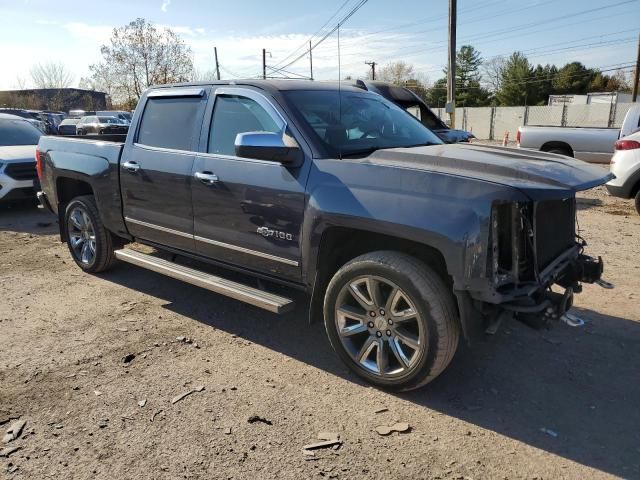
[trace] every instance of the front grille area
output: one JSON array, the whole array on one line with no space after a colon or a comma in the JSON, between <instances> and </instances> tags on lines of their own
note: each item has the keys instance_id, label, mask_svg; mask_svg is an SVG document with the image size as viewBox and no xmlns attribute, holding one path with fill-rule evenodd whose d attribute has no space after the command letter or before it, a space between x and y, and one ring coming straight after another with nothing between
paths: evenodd
<instances>
[{"instance_id":1,"label":"front grille area","mask_svg":"<svg viewBox=\"0 0 640 480\"><path fill-rule=\"evenodd\" d=\"M561 254L573 246L575 242L575 198L567 198L569 199L541 201L536 204L534 229L535 233L536 249L539 270L543 270L547 266Z\"/></svg>"},{"instance_id":2,"label":"front grille area","mask_svg":"<svg viewBox=\"0 0 640 480\"><path fill-rule=\"evenodd\" d=\"M37 176L35 160L34 162L14 163L10 164L5 167L4 173L11 178L15 180L34 180Z\"/></svg>"}]
</instances>

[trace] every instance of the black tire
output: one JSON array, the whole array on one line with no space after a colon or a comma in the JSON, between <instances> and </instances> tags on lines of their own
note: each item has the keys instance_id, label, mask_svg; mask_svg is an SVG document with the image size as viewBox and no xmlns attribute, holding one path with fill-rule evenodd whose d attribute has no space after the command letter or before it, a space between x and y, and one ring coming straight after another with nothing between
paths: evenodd
<instances>
[{"instance_id":1,"label":"black tire","mask_svg":"<svg viewBox=\"0 0 640 480\"><path fill-rule=\"evenodd\" d=\"M65 223L64 227L67 234L67 245L74 261L81 269L89 273L96 273L105 271L111 268L116 260L114 252L116 247L120 247L121 241L105 228L102 222L93 196L89 195L75 197L67 206L65 210ZM82 260L81 256L72 246L72 241L69 234L70 216L76 210L85 213L90 220L93 230L95 238L95 251L90 261L86 262Z\"/></svg>"},{"instance_id":2,"label":"black tire","mask_svg":"<svg viewBox=\"0 0 640 480\"><path fill-rule=\"evenodd\" d=\"M358 375L376 386L393 391L406 391L422 387L437 377L449 365L457 349L460 333L460 325L453 294L436 272L418 259L402 253L390 251L378 251L362 255L350 261L339 269L331 280L326 290L324 302L324 318L325 328L332 347L343 361ZM416 325L420 330L420 346L413 351L417 356L413 365L407 367L398 374L381 375L370 371L352 357L339 332L337 312L344 297L344 289L368 275L382 282L388 281L398 287L408 298L417 312ZM383 325L386 317L391 325L392 314L389 308L387 312L380 311ZM362 332L360 335L373 337L372 332ZM391 350L391 336L385 345ZM384 341L377 330L378 341ZM368 318L368 325L375 323ZM388 359L384 364L389 365ZM385 305L389 306L389 299Z\"/></svg>"},{"instance_id":3,"label":"black tire","mask_svg":"<svg viewBox=\"0 0 640 480\"><path fill-rule=\"evenodd\" d=\"M77 130L76 135L79 136L84 135L84 131L82 130Z\"/></svg>"},{"instance_id":4,"label":"black tire","mask_svg":"<svg viewBox=\"0 0 640 480\"><path fill-rule=\"evenodd\" d=\"M553 148L549 150L546 151L549 153L558 154L566 156L572 157L572 154L568 151L564 149L560 148Z\"/></svg>"},{"instance_id":5,"label":"black tire","mask_svg":"<svg viewBox=\"0 0 640 480\"><path fill-rule=\"evenodd\" d=\"M639 189L635 197L635 206L636 210L640 215L640 189Z\"/></svg>"}]
</instances>

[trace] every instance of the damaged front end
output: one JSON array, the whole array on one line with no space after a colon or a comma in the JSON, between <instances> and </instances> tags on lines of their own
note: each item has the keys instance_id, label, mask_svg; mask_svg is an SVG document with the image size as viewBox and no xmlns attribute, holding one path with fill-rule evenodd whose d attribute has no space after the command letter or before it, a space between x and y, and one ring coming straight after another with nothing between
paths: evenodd
<instances>
[{"instance_id":1,"label":"damaged front end","mask_svg":"<svg viewBox=\"0 0 640 480\"><path fill-rule=\"evenodd\" d=\"M487 271L491 287L481 294L489 330L506 316L513 316L538 329L549 321L563 318L573 303L573 294L582 292L582 283L602 283L603 263L600 257L596 259L584 254L586 243L576 232L576 197L569 198L522 202L497 202L493 204L489 236L489 254L487 258Z\"/></svg>"}]
</instances>

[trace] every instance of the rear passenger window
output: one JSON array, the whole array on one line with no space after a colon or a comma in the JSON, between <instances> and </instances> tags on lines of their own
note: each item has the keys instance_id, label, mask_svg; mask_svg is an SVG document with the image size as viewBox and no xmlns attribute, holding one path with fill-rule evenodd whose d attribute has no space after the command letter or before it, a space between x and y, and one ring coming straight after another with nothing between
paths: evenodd
<instances>
[{"instance_id":1,"label":"rear passenger window","mask_svg":"<svg viewBox=\"0 0 640 480\"><path fill-rule=\"evenodd\" d=\"M281 128L265 109L252 99L245 97L227 95L223 96L219 95L216 98L208 145L208 152L212 153L235 156L235 141L237 134L249 132L269 132L276 133L280 132Z\"/></svg>"},{"instance_id":2,"label":"rear passenger window","mask_svg":"<svg viewBox=\"0 0 640 480\"><path fill-rule=\"evenodd\" d=\"M149 146L189 151L194 149L195 141L200 132L201 122L198 114L202 99L198 97L184 97L180 98L148 98L142 117L138 135L137 143Z\"/></svg>"}]
</instances>

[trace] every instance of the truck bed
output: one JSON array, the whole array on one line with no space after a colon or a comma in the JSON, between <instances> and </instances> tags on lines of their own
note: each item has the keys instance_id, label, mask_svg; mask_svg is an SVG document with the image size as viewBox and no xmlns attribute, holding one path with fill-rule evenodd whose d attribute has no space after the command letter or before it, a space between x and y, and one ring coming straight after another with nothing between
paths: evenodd
<instances>
[{"instance_id":1,"label":"truck bed","mask_svg":"<svg viewBox=\"0 0 640 480\"><path fill-rule=\"evenodd\" d=\"M51 136L41 137L39 144L39 150L43 153L50 152L51 156L55 157L57 151L63 151L67 154L74 154L79 156L86 155L103 158L111 164L117 164L119 160L124 144L125 136L119 135L97 135L95 136L67 137ZM117 141L111 139L110 137L117 137Z\"/></svg>"}]
</instances>

